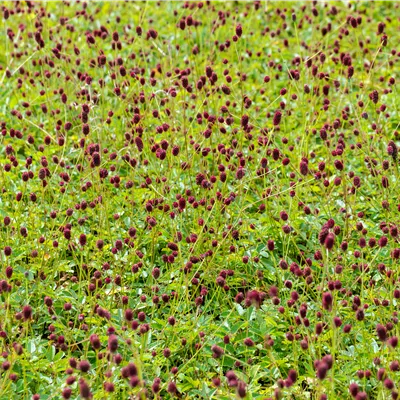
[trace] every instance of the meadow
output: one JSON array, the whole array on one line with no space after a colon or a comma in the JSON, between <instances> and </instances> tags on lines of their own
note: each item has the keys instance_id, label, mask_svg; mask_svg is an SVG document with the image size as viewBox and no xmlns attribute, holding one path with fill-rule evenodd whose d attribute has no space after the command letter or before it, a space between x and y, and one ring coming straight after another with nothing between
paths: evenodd
<instances>
[{"instance_id":1,"label":"meadow","mask_svg":"<svg viewBox=\"0 0 400 400\"><path fill-rule=\"evenodd\" d=\"M196 399L335 400L398 399L400 387L399 319L400 285L400 197L399 172L400 99L397 95L400 55L400 6L399 2L141 1L65 1L61 2L5 1L0 7L0 399Z\"/></svg>"}]
</instances>

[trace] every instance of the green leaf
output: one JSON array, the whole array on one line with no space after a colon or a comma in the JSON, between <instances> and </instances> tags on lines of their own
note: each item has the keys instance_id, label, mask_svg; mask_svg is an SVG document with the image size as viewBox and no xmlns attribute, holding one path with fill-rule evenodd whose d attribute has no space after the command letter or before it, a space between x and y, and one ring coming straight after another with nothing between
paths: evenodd
<instances>
[{"instance_id":1,"label":"green leaf","mask_svg":"<svg viewBox=\"0 0 400 400\"><path fill-rule=\"evenodd\" d=\"M54 346L50 345L47 350L46 353L46 357L49 361L53 361L54 359L55 353L56 355L56 350Z\"/></svg>"}]
</instances>

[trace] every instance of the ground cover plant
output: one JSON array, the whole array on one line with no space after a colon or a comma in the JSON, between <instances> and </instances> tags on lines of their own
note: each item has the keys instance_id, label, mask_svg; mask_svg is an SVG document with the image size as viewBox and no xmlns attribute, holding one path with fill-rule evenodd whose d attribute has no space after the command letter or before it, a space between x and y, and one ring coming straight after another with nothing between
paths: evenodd
<instances>
[{"instance_id":1,"label":"ground cover plant","mask_svg":"<svg viewBox=\"0 0 400 400\"><path fill-rule=\"evenodd\" d=\"M0 78L0 299L0 399L236 399L398 399L400 378L398 306L400 297L399 191L399 100L397 89L400 49L399 3L371 2L44 2L20 1L1 3Z\"/></svg>"}]
</instances>

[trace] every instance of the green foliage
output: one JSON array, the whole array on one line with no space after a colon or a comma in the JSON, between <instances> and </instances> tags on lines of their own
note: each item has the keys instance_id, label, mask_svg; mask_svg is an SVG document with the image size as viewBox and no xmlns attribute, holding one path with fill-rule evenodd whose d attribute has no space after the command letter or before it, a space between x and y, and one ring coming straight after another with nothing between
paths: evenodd
<instances>
[{"instance_id":1,"label":"green foliage","mask_svg":"<svg viewBox=\"0 0 400 400\"><path fill-rule=\"evenodd\" d=\"M397 92L399 53L398 4L389 2L111 2L21 2L2 2L2 28L0 32L0 264L0 399L75 399L86 398L82 384L88 384L91 398L282 399L348 399L350 384L358 383L358 399L396 399L399 379L398 351L399 251L398 129L400 125ZM323 379L320 370L330 355L334 359ZM81 360L91 363L88 372L79 367ZM137 370L129 375L126 368L133 363ZM112 350L113 333L117 338L117 349ZM322 297L328 292L332 297L331 304ZM333 236L332 246L323 234Z\"/></svg>"}]
</instances>

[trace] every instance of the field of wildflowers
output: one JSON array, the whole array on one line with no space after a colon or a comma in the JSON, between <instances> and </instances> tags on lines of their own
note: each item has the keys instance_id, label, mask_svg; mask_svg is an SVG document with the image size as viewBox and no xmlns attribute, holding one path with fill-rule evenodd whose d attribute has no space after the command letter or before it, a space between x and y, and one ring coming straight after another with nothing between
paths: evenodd
<instances>
[{"instance_id":1,"label":"field of wildflowers","mask_svg":"<svg viewBox=\"0 0 400 400\"><path fill-rule=\"evenodd\" d=\"M146 1L66 1L60 2L12 1L0 3L0 390L0 400L15 399L309 399L398 399L400 387L399 319L400 285L400 202L399 167L400 97L397 93L400 57L400 3L392 2Z\"/></svg>"}]
</instances>

